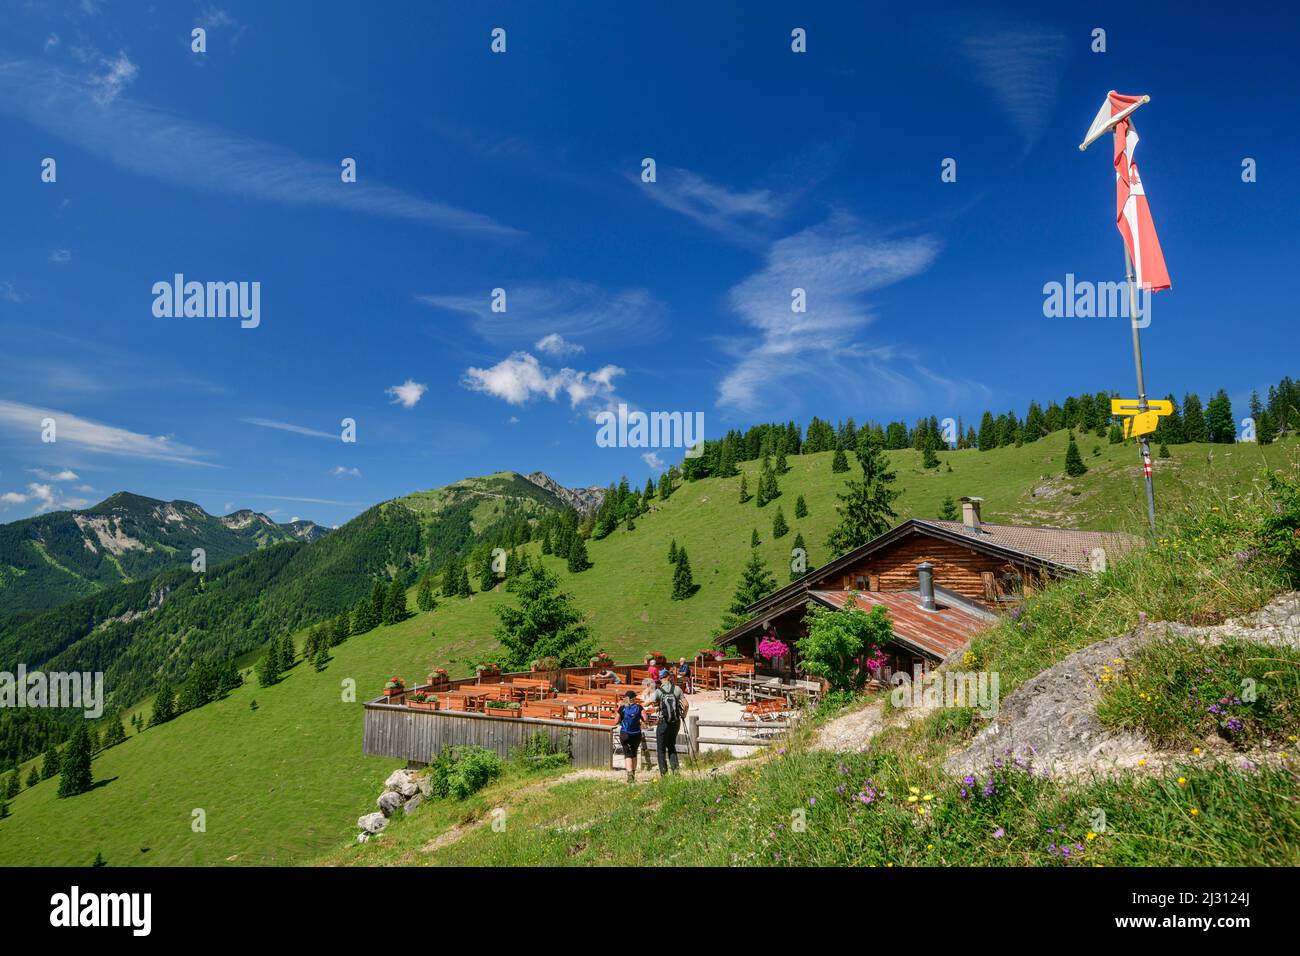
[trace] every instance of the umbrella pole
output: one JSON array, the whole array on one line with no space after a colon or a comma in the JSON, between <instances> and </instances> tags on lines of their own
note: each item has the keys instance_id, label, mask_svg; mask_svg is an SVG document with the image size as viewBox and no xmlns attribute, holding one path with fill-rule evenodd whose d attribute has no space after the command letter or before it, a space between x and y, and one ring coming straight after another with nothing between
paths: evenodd
<instances>
[{"instance_id":1,"label":"umbrella pole","mask_svg":"<svg viewBox=\"0 0 1300 956\"><path fill-rule=\"evenodd\" d=\"M1126 244L1125 251L1126 271L1129 295L1129 315L1132 331L1132 337L1137 383L1139 409L1142 413L1148 410L1148 402L1145 389L1140 336L1140 324L1137 304L1138 300L1135 274L1132 259ZM1148 517L1152 535L1156 535L1156 519L1151 456L1148 436L1144 434L1138 437L1138 442L1143 464Z\"/></svg>"}]
</instances>

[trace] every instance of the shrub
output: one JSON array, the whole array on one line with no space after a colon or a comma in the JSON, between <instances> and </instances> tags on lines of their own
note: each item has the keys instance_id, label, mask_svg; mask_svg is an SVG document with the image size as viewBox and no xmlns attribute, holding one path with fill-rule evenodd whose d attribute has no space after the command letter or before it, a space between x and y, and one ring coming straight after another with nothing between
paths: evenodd
<instances>
[{"instance_id":1,"label":"shrub","mask_svg":"<svg viewBox=\"0 0 1300 956\"><path fill-rule=\"evenodd\" d=\"M566 751L557 750L550 734L546 732L538 732L529 736L525 741L513 754L514 759L527 770L533 772L567 766L570 758Z\"/></svg>"},{"instance_id":2,"label":"shrub","mask_svg":"<svg viewBox=\"0 0 1300 956\"><path fill-rule=\"evenodd\" d=\"M429 768L429 776L432 795L443 798L450 797L462 801L477 792L502 773L504 768L503 761L495 752L481 747L451 747L435 757Z\"/></svg>"}]
</instances>

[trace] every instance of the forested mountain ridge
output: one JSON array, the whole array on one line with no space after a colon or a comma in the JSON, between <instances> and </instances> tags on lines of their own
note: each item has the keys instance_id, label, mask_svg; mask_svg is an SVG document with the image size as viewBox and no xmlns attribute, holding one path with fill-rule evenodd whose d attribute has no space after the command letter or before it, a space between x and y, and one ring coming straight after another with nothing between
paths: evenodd
<instances>
[{"instance_id":1,"label":"forested mountain ridge","mask_svg":"<svg viewBox=\"0 0 1300 956\"><path fill-rule=\"evenodd\" d=\"M166 568L190 565L194 548L202 548L208 565L214 565L270 545L293 540L314 541L327 531L311 522L278 524L265 515L247 509L223 517L210 515L195 503L181 500L163 501L122 491L89 508L40 515L0 525L0 617L28 616L100 590L148 578Z\"/></svg>"}]
</instances>

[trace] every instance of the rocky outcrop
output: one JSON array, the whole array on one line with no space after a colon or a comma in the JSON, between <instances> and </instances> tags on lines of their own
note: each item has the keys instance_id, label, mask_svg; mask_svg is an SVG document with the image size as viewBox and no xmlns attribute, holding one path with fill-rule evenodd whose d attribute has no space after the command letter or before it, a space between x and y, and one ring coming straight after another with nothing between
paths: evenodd
<instances>
[{"instance_id":1,"label":"rocky outcrop","mask_svg":"<svg viewBox=\"0 0 1300 956\"><path fill-rule=\"evenodd\" d=\"M357 843L364 843L384 830L392 817L399 812L407 816L420 806L429 793L428 778L418 778L414 770L400 769L391 774L384 783L384 789L376 800L378 811L361 816L356 823L361 831L357 837Z\"/></svg>"},{"instance_id":2,"label":"rocky outcrop","mask_svg":"<svg viewBox=\"0 0 1300 956\"><path fill-rule=\"evenodd\" d=\"M1112 730L1100 724L1095 709L1105 689L1097 674L1152 641L1165 636L1217 645L1228 638L1239 638L1264 645L1300 648L1300 592L1286 593L1256 612L1212 626L1195 626L1178 623L1142 623L1132 631L1083 648L1021 685L1003 701L994 720L977 735L970 746L947 761L944 768L951 773L974 773L1009 755L1033 760L1036 766L1067 775L1114 772L1139 767L1139 760L1154 768L1186 755L1162 754L1138 734Z\"/></svg>"},{"instance_id":3,"label":"rocky outcrop","mask_svg":"<svg viewBox=\"0 0 1300 956\"><path fill-rule=\"evenodd\" d=\"M600 507L605 491L596 485L585 488L566 488L542 472L535 472L526 476L527 480L549 492L567 505L582 513L592 511Z\"/></svg>"}]
</instances>

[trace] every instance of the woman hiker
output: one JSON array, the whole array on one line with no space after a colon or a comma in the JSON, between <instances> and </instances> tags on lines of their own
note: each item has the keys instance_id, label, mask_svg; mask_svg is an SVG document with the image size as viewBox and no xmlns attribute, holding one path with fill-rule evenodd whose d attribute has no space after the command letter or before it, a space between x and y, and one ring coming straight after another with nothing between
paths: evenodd
<instances>
[{"instance_id":1,"label":"woman hiker","mask_svg":"<svg viewBox=\"0 0 1300 956\"><path fill-rule=\"evenodd\" d=\"M638 702L636 692L631 689L625 692L625 701L618 709L618 718L619 738L623 749L627 782L634 783L637 766L638 754L643 743L642 719L644 714L643 706Z\"/></svg>"}]
</instances>

